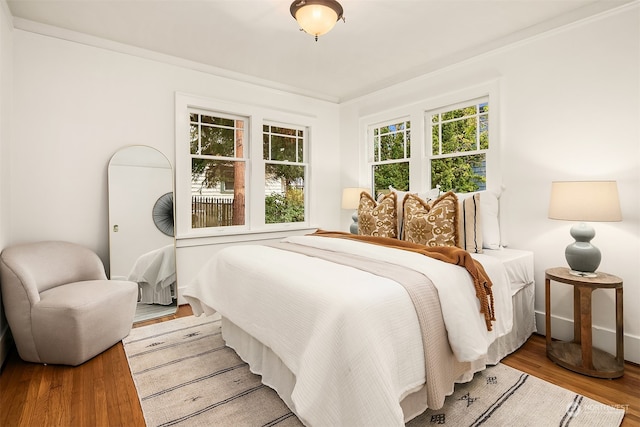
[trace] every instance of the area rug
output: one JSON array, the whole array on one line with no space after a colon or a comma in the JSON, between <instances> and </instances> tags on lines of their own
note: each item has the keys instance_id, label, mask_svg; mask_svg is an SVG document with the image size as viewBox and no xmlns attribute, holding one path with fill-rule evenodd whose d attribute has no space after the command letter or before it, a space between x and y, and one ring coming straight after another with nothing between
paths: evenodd
<instances>
[{"instance_id":1,"label":"area rug","mask_svg":"<svg viewBox=\"0 0 640 427\"><path fill-rule=\"evenodd\" d=\"M232 349L225 347L221 334L219 317L187 317L133 329L123 343L142 408L147 426L275 426L286 427L303 425L272 389L261 384L261 377L250 372L248 365L241 360ZM470 383L457 385L453 395L448 396L443 409L429 410L407 423L411 427L440 425L459 426L590 426L619 426L624 415L624 410L605 405L504 365L499 364L477 374Z\"/></svg>"}]
</instances>

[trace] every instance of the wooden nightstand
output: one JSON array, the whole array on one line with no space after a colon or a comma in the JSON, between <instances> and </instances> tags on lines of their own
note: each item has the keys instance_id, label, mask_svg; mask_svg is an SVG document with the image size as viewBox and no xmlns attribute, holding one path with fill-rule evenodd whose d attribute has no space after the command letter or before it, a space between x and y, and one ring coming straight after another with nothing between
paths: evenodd
<instances>
[{"instance_id":1,"label":"wooden nightstand","mask_svg":"<svg viewBox=\"0 0 640 427\"><path fill-rule=\"evenodd\" d=\"M573 371L590 376L602 378L617 378L622 376L624 372L623 319L623 284L622 279L606 273L598 272L596 277L583 277L571 275L569 268L558 267L545 270L545 296L546 346L547 356L557 364ZM592 307L591 303L592 293L596 289L616 289L616 357L592 346ZM574 286L574 337L572 342L558 341L551 341L551 317L550 284L551 280Z\"/></svg>"}]
</instances>

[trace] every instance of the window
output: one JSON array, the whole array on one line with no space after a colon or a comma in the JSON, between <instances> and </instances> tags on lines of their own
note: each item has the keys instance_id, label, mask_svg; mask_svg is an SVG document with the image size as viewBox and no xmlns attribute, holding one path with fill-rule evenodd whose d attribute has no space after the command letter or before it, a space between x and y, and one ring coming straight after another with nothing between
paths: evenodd
<instances>
[{"instance_id":1,"label":"window","mask_svg":"<svg viewBox=\"0 0 640 427\"><path fill-rule=\"evenodd\" d=\"M403 191L409 191L409 160L411 156L411 138L410 121L406 120L369 127L372 155L371 169L373 184L374 194L387 193L390 186Z\"/></svg>"},{"instance_id":2,"label":"window","mask_svg":"<svg viewBox=\"0 0 640 427\"><path fill-rule=\"evenodd\" d=\"M489 105L487 97L479 100L471 101L463 104L434 111L427 113L427 121L431 128L431 146L428 150L430 163L430 180L432 188L439 184L442 191L469 192L486 189L487 167L487 154L489 147Z\"/></svg>"},{"instance_id":3,"label":"window","mask_svg":"<svg viewBox=\"0 0 640 427\"><path fill-rule=\"evenodd\" d=\"M216 113L191 110L189 114L190 122L191 189L191 228L200 228L232 226L244 225L246 213L245 193L246 171L246 161L245 157L246 137L245 133L247 118Z\"/></svg>"},{"instance_id":4,"label":"window","mask_svg":"<svg viewBox=\"0 0 640 427\"><path fill-rule=\"evenodd\" d=\"M305 179L307 168L305 161L305 129L287 125L263 124L263 158L265 162L265 220L266 224L302 222L305 220Z\"/></svg>"},{"instance_id":5,"label":"window","mask_svg":"<svg viewBox=\"0 0 640 427\"><path fill-rule=\"evenodd\" d=\"M245 239L230 236L247 235L246 240L268 238L310 228L311 214L309 208L310 179L313 173L309 161L310 131L319 124L315 115L294 113L287 109L220 100L180 93L176 93L176 134L175 181L176 237L185 246L205 245L212 242L237 241Z\"/></svg>"},{"instance_id":6,"label":"window","mask_svg":"<svg viewBox=\"0 0 640 427\"><path fill-rule=\"evenodd\" d=\"M470 192L488 189L497 193L501 192L502 176L500 152L500 79L495 79L464 88L456 88L410 104L394 106L359 119L363 145L359 148L367 154L361 157L360 170L358 176L359 184L370 183L375 195L387 192L390 185L399 190L423 193L439 185L441 191Z\"/></svg>"}]
</instances>

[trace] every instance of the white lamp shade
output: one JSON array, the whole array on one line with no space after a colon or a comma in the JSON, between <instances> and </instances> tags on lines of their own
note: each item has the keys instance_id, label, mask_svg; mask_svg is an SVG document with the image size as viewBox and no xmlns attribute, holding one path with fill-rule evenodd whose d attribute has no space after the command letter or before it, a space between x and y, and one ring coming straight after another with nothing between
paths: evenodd
<instances>
[{"instance_id":1,"label":"white lamp shade","mask_svg":"<svg viewBox=\"0 0 640 427\"><path fill-rule=\"evenodd\" d=\"M558 181L552 183L548 217L552 219L593 222L598 221L621 221L622 219L617 185L616 181Z\"/></svg>"},{"instance_id":2,"label":"white lamp shade","mask_svg":"<svg viewBox=\"0 0 640 427\"><path fill-rule=\"evenodd\" d=\"M359 205L360 198L361 192L369 192L369 189L360 187L353 187L349 188L344 188L342 195L342 209L357 209Z\"/></svg>"}]
</instances>

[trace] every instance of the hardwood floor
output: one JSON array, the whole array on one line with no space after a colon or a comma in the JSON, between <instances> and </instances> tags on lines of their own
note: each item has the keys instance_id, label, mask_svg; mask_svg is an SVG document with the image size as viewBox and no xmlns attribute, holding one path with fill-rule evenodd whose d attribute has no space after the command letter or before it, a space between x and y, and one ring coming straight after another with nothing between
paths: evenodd
<instances>
[{"instance_id":1,"label":"hardwood floor","mask_svg":"<svg viewBox=\"0 0 640 427\"><path fill-rule=\"evenodd\" d=\"M133 381L131 377L122 344L118 343L100 355L77 368L26 363L20 360L15 350L10 354L0 375L0 426L6 427L21 426L68 426L72 427L99 426L114 426L141 427L145 424ZM622 427L640 426L640 365L625 363L625 377L611 380L593 378L574 373L556 365L546 357L544 337L535 334L518 351L504 359L503 363L601 402L626 408L626 412ZM140 323L136 327L168 320L192 314L189 306L181 306L176 315Z\"/></svg>"},{"instance_id":2,"label":"hardwood floor","mask_svg":"<svg viewBox=\"0 0 640 427\"><path fill-rule=\"evenodd\" d=\"M640 365L625 362L625 372L623 377L616 379L602 379L585 376L560 367L546 357L546 346L545 337L535 334L518 350L503 359L502 363L509 366L603 403L626 409L626 413L621 426L623 427L640 426Z\"/></svg>"}]
</instances>

